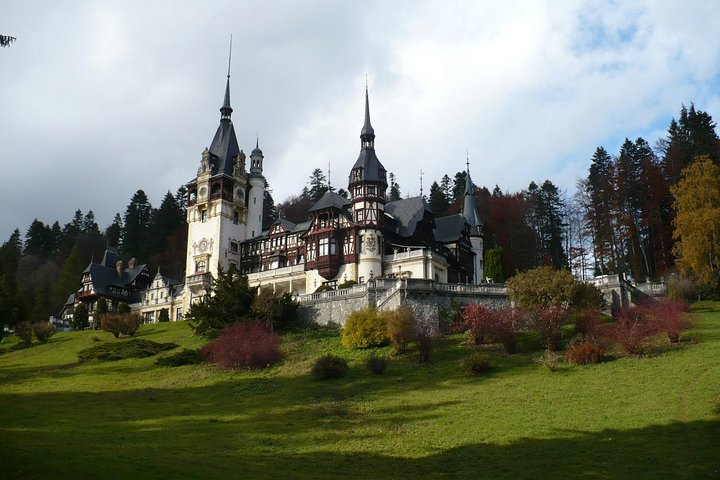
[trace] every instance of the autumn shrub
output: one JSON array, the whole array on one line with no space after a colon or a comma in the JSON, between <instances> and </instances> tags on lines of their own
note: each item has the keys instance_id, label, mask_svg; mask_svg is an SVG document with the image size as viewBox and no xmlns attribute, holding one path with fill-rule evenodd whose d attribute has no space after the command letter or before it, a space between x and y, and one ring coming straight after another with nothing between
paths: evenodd
<instances>
[{"instance_id":1,"label":"autumn shrub","mask_svg":"<svg viewBox=\"0 0 720 480\"><path fill-rule=\"evenodd\" d=\"M455 326L455 331L465 331L473 343L478 345L489 341L491 332L496 319L493 311L480 304L474 303L470 303L463 306L461 313L461 323Z\"/></svg>"},{"instance_id":2,"label":"autumn shrub","mask_svg":"<svg viewBox=\"0 0 720 480\"><path fill-rule=\"evenodd\" d=\"M101 329L110 333L116 338L120 337L121 331L121 324L120 315L108 314L102 317L101 324Z\"/></svg>"},{"instance_id":3,"label":"autumn shrub","mask_svg":"<svg viewBox=\"0 0 720 480\"><path fill-rule=\"evenodd\" d=\"M280 338L276 333L268 331L261 321L247 321L226 326L221 332L219 336L201 348L200 355L205 361L213 363L222 369L237 370L265 368L281 360L280 343Z\"/></svg>"},{"instance_id":4,"label":"autumn shrub","mask_svg":"<svg viewBox=\"0 0 720 480\"><path fill-rule=\"evenodd\" d=\"M575 333L591 337L595 337L598 332L598 327L602 322L600 309L590 307L577 310L571 314L575 328Z\"/></svg>"},{"instance_id":5,"label":"autumn shrub","mask_svg":"<svg viewBox=\"0 0 720 480\"><path fill-rule=\"evenodd\" d=\"M502 344L509 355L517 352L517 333L522 321L522 314L518 309L507 307L498 310L494 312L494 321L491 326L491 336L493 340Z\"/></svg>"},{"instance_id":6,"label":"autumn shrub","mask_svg":"<svg viewBox=\"0 0 720 480\"><path fill-rule=\"evenodd\" d=\"M666 284L667 294L667 298L673 301L683 300L688 301L692 300L697 291L697 286L690 278L675 275L671 275Z\"/></svg>"},{"instance_id":7,"label":"autumn shrub","mask_svg":"<svg viewBox=\"0 0 720 480\"><path fill-rule=\"evenodd\" d=\"M311 369L311 375L315 378L321 380L321 379L338 378L346 375L349 370L349 367L345 359L332 355L326 355L318 358L314 363Z\"/></svg>"},{"instance_id":8,"label":"autumn shrub","mask_svg":"<svg viewBox=\"0 0 720 480\"><path fill-rule=\"evenodd\" d=\"M338 285L338 289L342 289L349 288L357 284L357 282L353 280L348 280Z\"/></svg>"},{"instance_id":9,"label":"autumn shrub","mask_svg":"<svg viewBox=\"0 0 720 480\"><path fill-rule=\"evenodd\" d=\"M554 351L559 348L561 340L561 328L567 322L569 314L569 308L561 306L550 306L532 311L531 316L533 326L544 340L547 350Z\"/></svg>"},{"instance_id":10,"label":"autumn shrub","mask_svg":"<svg viewBox=\"0 0 720 480\"><path fill-rule=\"evenodd\" d=\"M429 364L432 362L433 349L436 342L439 337L437 326L430 318L417 318L414 324L414 337L418 350L420 363Z\"/></svg>"},{"instance_id":11,"label":"autumn shrub","mask_svg":"<svg viewBox=\"0 0 720 480\"><path fill-rule=\"evenodd\" d=\"M376 375L382 375L386 369L387 365L387 359L383 357L377 356L374 352L366 360L365 364L367 369L372 373Z\"/></svg>"},{"instance_id":12,"label":"autumn shrub","mask_svg":"<svg viewBox=\"0 0 720 480\"><path fill-rule=\"evenodd\" d=\"M180 351L163 357L158 358L155 362L156 365L161 366L177 367L178 366L200 364L202 360L198 350L188 349L184 349Z\"/></svg>"},{"instance_id":13,"label":"autumn shrub","mask_svg":"<svg viewBox=\"0 0 720 480\"><path fill-rule=\"evenodd\" d=\"M674 301L668 300L662 300L648 304L643 307L646 316L649 323L654 326L657 331L665 333L671 343L676 343L680 341L680 335L690 326L687 318L688 306L687 302L683 300L678 300Z\"/></svg>"},{"instance_id":14,"label":"autumn shrub","mask_svg":"<svg viewBox=\"0 0 720 480\"><path fill-rule=\"evenodd\" d=\"M33 333L31 324L28 322L19 322L15 327L14 331L16 336L25 344L30 345L32 342L32 337Z\"/></svg>"},{"instance_id":15,"label":"autumn shrub","mask_svg":"<svg viewBox=\"0 0 720 480\"><path fill-rule=\"evenodd\" d=\"M577 343L569 347L565 354L565 359L567 363L575 365L582 365L599 363L602 359L604 355L604 352L602 348L594 344L585 341L583 342Z\"/></svg>"},{"instance_id":16,"label":"autumn shrub","mask_svg":"<svg viewBox=\"0 0 720 480\"><path fill-rule=\"evenodd\" d=\"M384 316L379 314L375 309L368 308L355 311L350 314L347 319L341 333L341 342L344 347L349 348L365 348L381 346L388 342L388 338L387 329Z\"/></svg>"},{"instance_id":17,"label":"autumn shrub","mask_svg":"<svg viewBox=\"0 0 720 480\"><path fill-rule=\"evenodd\" d=\"M475 375L485 373L493 368L489 355L483 352L475 352L464 359L462 363L468 374Z\"/></svg>"},{"instance_id":18,"label":"autumn shrub","mask_svg":"<svg viewBox=\"0 0 720 480\"><path fill-rule=\"evenodd\" d=\"M414 340L415 334L415 330L414 326L415 318L414 313L411 307L407 305L403 305L392 311L382 313L385 320L387 330L387 334L394 352L397 356L406 352L409 344Z\"/></svg>"},{"instance_id":19,"label":"autumn shrub","mask_svg":"<svg viewBox=\"0 0 720 480\"><path fill-rule=\"evenodd\" d=\"M647 340L658 333L657 326L649 322L647 316L645 309L634 307L622 307L615 312L615 321L611 324L603 325L602 333L605 339L609 340L617 344L626 355L636 355L642 353L645 344Z\"/></svg>"},{"instance_id":20,"label":"autumn shrub","mask_svg":"<svg viewBox=\"0 0 720 480\"><path fill-rule=\"evenodd\" d=\"M47 343L50 337L55 333L55 329L53 325L48 322L39 322L32 325L32 331L35 336L40 343Z\"/></svg>"}]
</instances>

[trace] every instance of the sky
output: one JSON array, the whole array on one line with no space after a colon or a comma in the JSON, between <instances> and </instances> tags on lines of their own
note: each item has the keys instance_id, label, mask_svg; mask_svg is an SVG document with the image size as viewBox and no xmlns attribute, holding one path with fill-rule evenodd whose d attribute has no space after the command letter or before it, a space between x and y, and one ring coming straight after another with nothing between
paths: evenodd
<instances>
[{"instance_id":1,"label":"sky","mask_svg":"<svg viewBox=\"0 0 720 480\"><path fill-rule=\"evenodd\" d=\"M35 217L46 223L70 221L75 210L93 210L101 228L109 226L116 212L123 213L134 192L142 188L156 208L167 191L173 191L195 177L203 149L209 146L220 119L232 34L231 91L232 116L240 146L249 154L258 139L265 156L265 175L276 203L300 192L314 168L329 169L332 186L346 187L348 173L359 152L367 77L376 151L385 168L396 175L403 196L419 195L421 170L426 195L432 182L463 169L468 158L474 184L513 192L547 179L571 193L578 178L586 176L592 154L599 145L616 154L625 138L643 137L653 146L685 103L720 118L720 43L714 40L720 17L720 2L708 1L352 1L84 1L0 1L0 34L18 37L8 48L0 48L0 165L4 174L0 196L0 243L17 227L24 234Z\"/></svg>"}]
</instances>

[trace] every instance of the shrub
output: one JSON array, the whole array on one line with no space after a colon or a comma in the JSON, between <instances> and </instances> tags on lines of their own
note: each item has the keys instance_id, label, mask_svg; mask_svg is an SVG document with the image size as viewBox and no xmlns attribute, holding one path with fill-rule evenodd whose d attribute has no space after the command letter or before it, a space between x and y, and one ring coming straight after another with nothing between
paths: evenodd
<instances>
[{"instance_id":1,"label":"shrub","mask_svg":"<svg viewBox=\"0 0 720 480\"><path fill-rule=\"evenodd\" d=\"M314 378L319 379L338 378L343 376L348 372L349 368L345 359L331 355L325 355L317 359L313 365L311 370L311 374Z\"/></svg>"},{"instance_id":2,"label":"shrub","mask_svg":"<svg viewBox=\"0 0 720 480\"><path fill-rule=\"evenodd\" d=\"M251 307L251 312L259 320L263 321L268 329L288 327L296 324L299 305L293 298L291 294L286 292L281 294L274 293L271 289L260 290L260 292L253 301Z\"/></svg>"},{"instance_id":3,"label":"shrub","mask_svg":"<svg viewBox=\"0 0 720 480\"><path fill-rule=\"evenodd\" d=\"M365 365L369 371L374 374L379 375L383 374L386 369L387 365L387 359L383 357L378 356L374 353L367 358Z\"/></svg>"},{"instance_id":4,"label":"shrub","mask_svg":"<svg viewBox=\"0 0 720 480\"><path fill-rule=\"evenodd\" d=\"M15 327L14 331L16 336L19 337L22 343L29 345L32 343L32 337L33 333L31 324L28 322L19 322Z\"/></svg>"},{"instance_id":5,"label":"shrub","mask_svg":"<svg viewBox=\"0 0 720 480\"><path fill-rule=\"evenodd\" d=\"M118 305L117 310L117 314L121 315L124 314L130 313L131 310L129 306L126 302L120 302Z\"/></svg>"},{"instance_id":6,"label":"shrub","mask_svg":"<svg viewBox=\"0 0 720 480\"><path fill-rule=\"evenodd\" d=\"M101 325L101 329L112 333L116 339L122 334L124 335L133 336L142 324L142 317L137 314L107 314L102 318Z\"/></svg>"},{"instance_id":7,"label":"shrub","mask_svg":"<svg viewBox=\"0 0 720 480\"><path fill-rule=\"evenodd\" d=\"M95 342L99 342L102 341L100 337L97 335L92 335L90 338L91 340Z\"/></svg>"},{"instance_id":8,"label":"shrub","mask_svg":"<svg viewBox=\"0 0 720 480\"><path fill-rule=\"evenodd\" d=\"M601 313L599 309L595 308L585 308L573 312L572 315L574 322L576 334L584 335L590 337L595 337L597 334L599 325L601 324Z\"/></svg>"},{"instance_id":9,"label":"shrub","mask_svg":"<svg viewBox=\"0 0 720 480\"><path fill-rule=\"evenodd\" d=\"M184 349L180 351L164 357L158 358L155 362L156 365L161 366L175 367L185 365L192 365L201 363L202 359L198 350Z\"/></svg>"},{"instance_id":10,"label":"shrub","mask_svg":"<svg viewBox=\"0 0 720 480\"><path fill-rule=\"evenodd\" d=\"M338 285L338 289L350 288L351 287L357 284L357 282L353 280L348 280Z\"/></svg>"},{"instance_id":11,"label":"shrub","mask_svg":"<svg viewBox=\"0 0 720 480\"><path fill-rule=\"evenodd\" d=\"M418 349L420 363L430 364L432 360L432 353L435 342L438 336L438 333L432 320L428 319L417 319L415 322L415 339Z\"/></svg>"},{"instance_id":12,"label":"shrub","mask_svg":"<svg viewBox=\"0 0 720 480\"><path fill-rule=\"evenodd\" d=\"M334 289L332 286L324 284L325 285L321 285L318 287L317 288L314 293L322 293L322 292L334 290Z\"/></svg>"},{"instance_id":13,"label":"shrub","mask_svg":"<svg viewBox=\"0 0 720 480\"><path fill-rule=\"evenodd\" d=\"M667 335L670 342L675 343L680 341L680 335L688 328L689 324L686 314L688 310L688 304L683 300L675 301L660 301L649 304L644 307L645 313L650 324L653 325L658 332L663 332Z\"/></svg>"},{"instance_id":14,"label":"shrub","mask_svg":"<svg viewBox=\"0 0 720 480\"><path fill-rule=\"evenodd\" d=\"M605 352L598 346L588 342L580 342L570 347L565 354L565 359L567 363L575 365L582 365L599 363L602 359Z\"/></svg>"},{"instance_id":15,"label":"shrub","mask_svg":"<svg viewBox=\"0 0 720 480\"><path fill-rule=\"evenodd\" d=\"M341 342L344 347L349 348L364 348L380 346L386 344L388 340L387 331L384 318L374 309L369 308L352 312L347 319L341 335Z\"/></svg>"},{"instance_id":16,"label":"shrub","mask_svg":"<svg viewBox=\"0 0 720 480\"><path fill-rule=\"evenodd\" d=\"M583 310L586 309L595 309L602 310L605 306L605 301L602 292L595 286L591 284L583 282L576 282L573 297L571 303L572 307Z\"/></svg>"},{"instance_id":17,"label":"shrub","mask_svg":"<svg viewBox=\"0 0 720 480\"><path fill-rule=\"evenodd\" d=\"M162 309L161 309L159 314L158 317L158 322L168 322L170 321L168 309L164 308Z\"/></svg>"},{"instance_id":18,"label":"shrub","mask_svg":"<svg viewBox=\"0 0 720 480\"><path fill-rule=\"evenodd\" d=\"M552 351L557 350L560 345L561 335L561 327L567 322L569 310L565 307L559 306L550 306L535 311L531 314L534 327L543 339L545 343L547 350Z\"/></svg>"},{"instance_id":19,"label":"shrub","mask_svg":"<svg viewBox=\"0 0 720 480\"><path fill-rule=\"evenodd\" d=\"M89 327L89 321L88 319L89 315L87 307L84 303L79 303L74 309L72 322L72 326L73 330L83 330Z\"/></svg>"},{"instance_id":20,"label":"shrub","mask_svg":"<svg viewBox=\"0 0 720 480\"><path fill-rule=\"evenodd\" d=\"M83 350L77 353L80 361L100 360L107 361L111 361L120 360L128 358L142 358L155 355L163 351L169 350L179 347L174 343L159 343L142 339L132 339L127 341L115 342L105 342Z\"/></svg>"},{"instance_id":21,"label":"shrub","mask_svg":"<svg viewBox=\"0 0 720 480\"><path fill-rule=\"evenodd\" d=\"M658 333L657 327L648 322L646 313L643 308L629 307L622 307L615 312L616 321L612 324L603 326L603 336L607 339L616 343L626 355L636 355L642 353L646 340Z\"/></svg>"},{"instance_id":22,"label":"shrub","mask_svg":"<svg viewBox=\"0 0 720 480\"><path fill-rule=\"evenodd\" d=\"M215 364L220 368L236 370L265 368L281 360L280 343L280 337L275 333L268 331L261 321L249 321L233 324L225 327L217 338L201 348L200 353L202 359Z\"/></svg>"},{"instance_id":23,"label":"shrub","mask_svg":"<svg viewBox=\"0 0 720 480\"><path fill-rule=\"evenodd\" d=\"M462 363L464 367L469 374L475 375L485 373L493 368L488 354L480 352L476 352L465 358Z\"/></svg>"},{"instance_id":24,"label":"shrub","mask_svg":"<svg viewBox=\"0 0 720 480\"><path fill-rule=\"evenodd\" d=\"M413 309L406 305L402 305L395 310L384 313L387 331L387 335L393 348L393 352L398 355L406 352L409 343L413 341L415 334L414 325L415 321Z\"/></svg>"},{"instance_id":25,"label":"shrub","mask_svg":"<svg viewBox=\"0 0 720 480\"><path fill-rule=\"evenodd\" d=\"M666 284L668 299L675 301L680 300L688 301L692 300L697 290L697 287L691 279L675 275L671 275Z\"/></svg>"},{"instance_id":26,"label":"shrub","mask_svg":"<svg viewBox=\"0 0 720 480\"><path fill-rule=\"evenodd\" d=\"M55 333L55 329L53 325L48 322L39 322L32 325L32 331L37 339L41 343L47 343L50 337Z\"/></svg>"},{"instance_id":27,"label":"shrub","mask_svg":"<svg viewBox=\"0 0 720 480\"><path fill-rule=\"evenodd\" d=\"M510 354L516 353L517 349L517 333L521 320L521 311L510 307L506 307L494 312L495 320L491 327L491 335L494 341L502 343L507 353Z\"/></svg>"},{"instance_id":28,"label":"shrub","mask_svg":"<svg viewBox=\"0 0 720 480\"><path fill-rule=\"evenodd\" d=\"M142 317L138 314L131 314L130 313L121 315L120 328L120 333L126 335L133 336L139 328L143 323Z\"/></svg>"},{"instance_id":29,"label":"shrub","mask_svg":"<svg viewBox=\"0 0 720 480\"><path fill-rule=\"evenodd\" d=\"M535 358L534 361L540 365L546 367L549 371L553 372L557 370L559 361L561 357L558 353L550 350L546 350L541 356Z\"/></svg>"},{"instance_id":30,"label":"shrub","mask_svg":"<svg viewBox=\"0 0 720 480\"><path fill-rule=\"evenodd\" d=\"M461 318L462 322L459 328L466 332L474 344L478 345L484 343L489 340L493 325L496 320L493 312L484 306L476 303L470 303L463 307L461 313ZM458 329L458 325L454 328Z\"/></svg>"}]
</instances>

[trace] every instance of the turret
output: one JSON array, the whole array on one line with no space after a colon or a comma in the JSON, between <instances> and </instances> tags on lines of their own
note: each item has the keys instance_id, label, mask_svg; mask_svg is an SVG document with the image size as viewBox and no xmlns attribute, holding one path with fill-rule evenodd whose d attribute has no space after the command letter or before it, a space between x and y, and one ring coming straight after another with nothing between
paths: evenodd
<instances>
[{"instance_id":1,"label":"turret","mask_svg":"<svg viewBox=\"0 0 720 480\"><path fill-rule=\"evenodd\" d=\"M264 156L262 151L259 147L259 138L256 142L256 146L251 153L250 157L251 165L249 179L250 186L248 202L247 238L253 238L261 235L263 222L263 206L266 181L263 175L263 162Z\"/></svg>"}]
</instances>

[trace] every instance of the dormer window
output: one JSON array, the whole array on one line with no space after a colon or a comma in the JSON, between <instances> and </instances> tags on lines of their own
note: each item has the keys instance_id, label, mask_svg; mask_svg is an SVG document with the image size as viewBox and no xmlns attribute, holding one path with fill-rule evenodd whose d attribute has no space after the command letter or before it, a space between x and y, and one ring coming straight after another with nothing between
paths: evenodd
<instances>
[{"instance_id":1,"label":"dormer window","mask_svg":"<svg viewBox=\"0 0 720 480\"><path fill-rule=\"evenodd\" d=\"M353 182L354 181L361 181L362 179L362 168L357 168L352 171Z\"/></svg>"}]
</instances>

